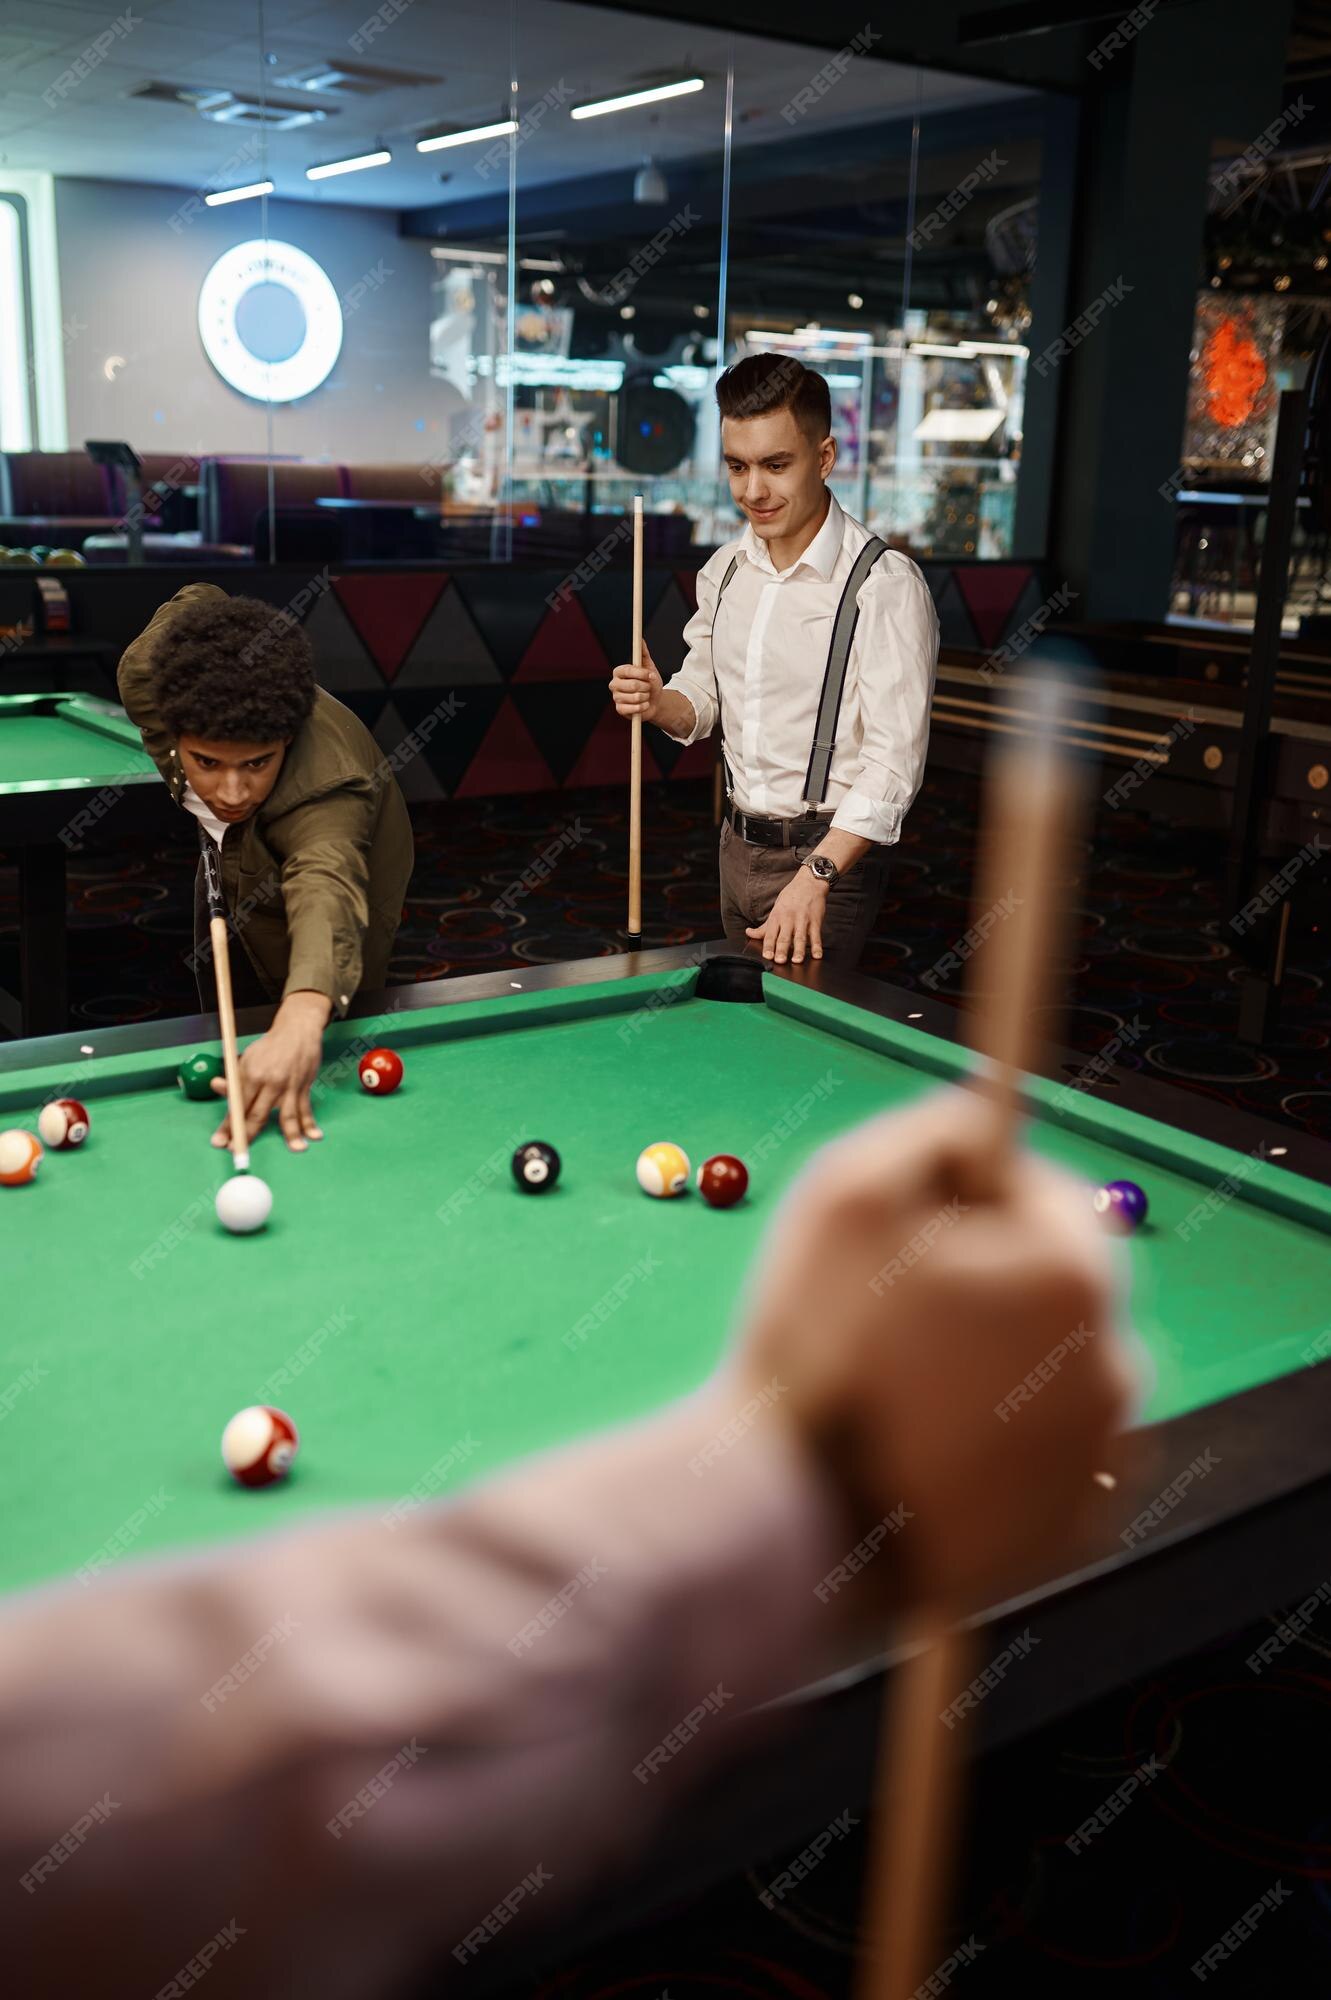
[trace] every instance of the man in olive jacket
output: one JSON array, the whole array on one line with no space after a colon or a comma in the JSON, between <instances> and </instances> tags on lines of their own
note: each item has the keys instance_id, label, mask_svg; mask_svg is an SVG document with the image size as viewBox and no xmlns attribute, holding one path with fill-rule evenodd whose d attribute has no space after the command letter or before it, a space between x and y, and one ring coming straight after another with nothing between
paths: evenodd
<instances>
[{"instance_id":1,"label":"man in olive jacket","mask_svg":"<svg viewBox=\"0 0 1331 2000\"><path fill-rule=\"evenodd\" d=\"M117 677L121 699L177 803L189 810L218 847L232 937L229 958L237 1007L280 1002L269 1031L244 1051L241 1066L249 1138L261 1130L275 1106L286 1142L296 1151L321 1135L309 1099L330 1014L344 1014L358 990L383 987L413 861L413 838L406 805L386 760L363 723L316 684L310 641L292 616L258 600L230 596L212 584L191 584L162 606L122 657ZM205 1011L215 1005L202 861L196 878L194 966ZM214 1137L217 1145L230 1144L229 1119Z\"/></svg>"}]
</instances>

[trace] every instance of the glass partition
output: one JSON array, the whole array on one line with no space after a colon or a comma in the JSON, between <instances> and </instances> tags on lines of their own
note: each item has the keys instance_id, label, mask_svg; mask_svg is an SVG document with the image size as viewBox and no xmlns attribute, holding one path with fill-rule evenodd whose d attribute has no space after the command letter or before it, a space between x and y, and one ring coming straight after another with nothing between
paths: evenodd
<instances>
[{"instance_id":1,"label":"glass partition","mask_svg":"<svg viewBox=\"0 0 1331 2000\"><path fill-rule=\"evenodd\" d=\"M151 559L502 560L592 548L642 490L654 555L706 550L734 532L712 389L720 367L761 346L798 353L830 379L839 454L834 490L872 528L918 554L977 559L1011 555L1042 160L1040 94L882 61L867 30L838 52L556 0L508 0L462 17L395 4L317 45L245 0L229 48L185 62L155 12L14 73L8 103L29 112L0 174L0 444L13 470L9 544L29 520L35 547L59 531L92 560L125 560L141 527ZM122 467L84 462L86 442L127 445L142 461L146 498L136 507ZM33 454L70 453L61 483Z\"/></svg>"}]
</instances>

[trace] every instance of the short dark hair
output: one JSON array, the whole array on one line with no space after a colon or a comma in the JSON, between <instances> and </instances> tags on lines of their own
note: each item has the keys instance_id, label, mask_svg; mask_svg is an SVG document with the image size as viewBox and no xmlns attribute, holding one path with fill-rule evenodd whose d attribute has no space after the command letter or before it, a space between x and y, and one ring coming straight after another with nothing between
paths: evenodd
<instances>
[{"instance_id":1,"label":"short dark hair","mask_svg":"<svg viewBox=\"0 0 1331 2000\"><path fill-rule=\"evenodd\" d=\"M723 372L716 384L716 399L722 418L751 418L789 407L799 426L818 444L831 433L831 398L826 379L793 356L766 352L744 357Z\"/></svg>"},{"instance_id":2,"label":"short dark hair","mask_svg":"<svg viewBox=\"0 0 1331 2000\"><path fill-rule=\"evenodd\" d=\"M161 719L174 736L193 735L208 740L266 743L291 737L311 712L317 693L311 644L301 625L286 611L254 598L231 597L190 602L167 624L153 667L153 691Z\"/></svg>"}]
</instances>

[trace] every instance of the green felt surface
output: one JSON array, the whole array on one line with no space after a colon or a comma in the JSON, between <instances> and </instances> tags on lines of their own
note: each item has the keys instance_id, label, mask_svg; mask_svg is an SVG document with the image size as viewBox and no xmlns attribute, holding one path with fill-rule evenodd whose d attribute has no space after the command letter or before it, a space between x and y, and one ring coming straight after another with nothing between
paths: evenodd
<instances>
[{"instance_id":1,"label":"green felt surface","mask_svg":"<svg viewBox=\"0 0 1331 2000\"><path fill-rule=\"evenodd\" d=\"M274 1218L261 1236L233 1239L217 1226L211 1204L230 1162L208 1145L215 1108L185 1101L173 1079L186 1048L91 1060L67 1073L12 1070L0 1077L0 1125L33 1124L41 1101L65 1088L89 1104L93 1132L80 1152L48 1154L32 1188L0 1191L0 1521L0 1588L90 1565L107 1546L141 1552L257 1530L323 1507L450 1491L515 1457L652 1409L702 1380L727 1342L739 1284L785 1189L818 1146L861 1118L961 1074L966 1056L918 1032L770 979L766 1006L726 1005L692 998L693 974L630 980L439 1009L331 1029L319 1105L327 1139L296 1157L270 1132L254 1147L253 1166L274 1188ZM1094 1100L1040 1084L1034 1143L1092 1182L1127 1173L1149 1189L1152 1221L1128 1246L1136 1321L1159 1371L1148 1415L1170 1416L1291 1370L1326 1323L1329 1191ZM288 1408L301 1430L302 1452L288 1485L254 1495L230 1485L217 1454L226 1419L253 1400ZM677 1140L696 1166L710 1151L736 1151L751 1167L750 1197L731 1212L711 1211L696 1194L653 1203L633 1178L637 1151L658 1137ZM513 1187L508 1156L522 1138L548 1139L564 1156L558 1189L534 1198ZM377 1042L397 1047L407 1067L402 1089L379 1100L360 1091L355 1056Z\"/></svg>"},{"instance_id":2,"label":"green felt surface","mask_svg":"<svg viewBox=\"0 0 1331 2000\"><path fill-rule=\"evenodd\" d=\"M76 697L0 697L0 793L32 789L71 788L117 780L157 779L156 768L142 748L138 732L119 711L106 704Z\"/></svg>"}]
</instances>

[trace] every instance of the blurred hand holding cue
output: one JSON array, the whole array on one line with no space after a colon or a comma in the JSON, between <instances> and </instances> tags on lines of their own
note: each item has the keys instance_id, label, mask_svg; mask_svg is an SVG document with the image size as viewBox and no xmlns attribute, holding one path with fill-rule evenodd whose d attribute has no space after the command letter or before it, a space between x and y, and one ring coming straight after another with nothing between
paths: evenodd
<instances>
[{"instance_id":1,"label":"blurred hand holding cue","mask_svg":"<svg viewBox=\"0 0 1331 2000\"><path fill-rule=\"evenodd\" d=\"M975 1084L985 1099L986 1123L973 1164L975 1186L1000 1196L1018 1147L1022 1074L1037 1072L1052 1017L1062 997L1055 967L1066 915L1062 894L1080 821L1078 777L1059 739L1065 697L1057 682L1044 681L1035 696L1036 719L1027 734L992 755L986 785L977 873L976 914L995 914L995 925L971 960L970 1041L984 1060ZM870 1940L860 1979L860 2000L910 2000L937 1965L939 1929L952 1854L961 1758L957 1735L939 1720L969 1679L971 1637L957 1624L958 1608L938 1603L916 1625L916 1649L903 1665L881 1732L874 1835L868 1873Z\"/></svg>"},{"instance_id":2,"label":"blurred hand holding cue","mask_svg":"<svg viewBox=\"0 0 1331 2000\"><path fill-rule=\"evenodd\" d=\"M212 838L200 827L200 841L209 911L210 938L217 993L234 1172L240 1173L249 1169L246 1115L240 1080L234 1004L229 965L229 934L221 881L219 852Z\"/></svg>"},{"instance_id":3,"label":"blurred hand holding cue","mask_svg":"<svg viewBox=\"0 0 1331 2000\"><path fill-rule=\"evenodd\" d=\"M631 759L630 782L628 916L627 927L629 945L634 948L641 944L642 925L641 872L642 848L642 717L636 714L631 717ZM632 640L632 665L641 669L643 650L643 496L637 495L633 498L632 519L633 551Z\"/></svg>"}]
</instances>

